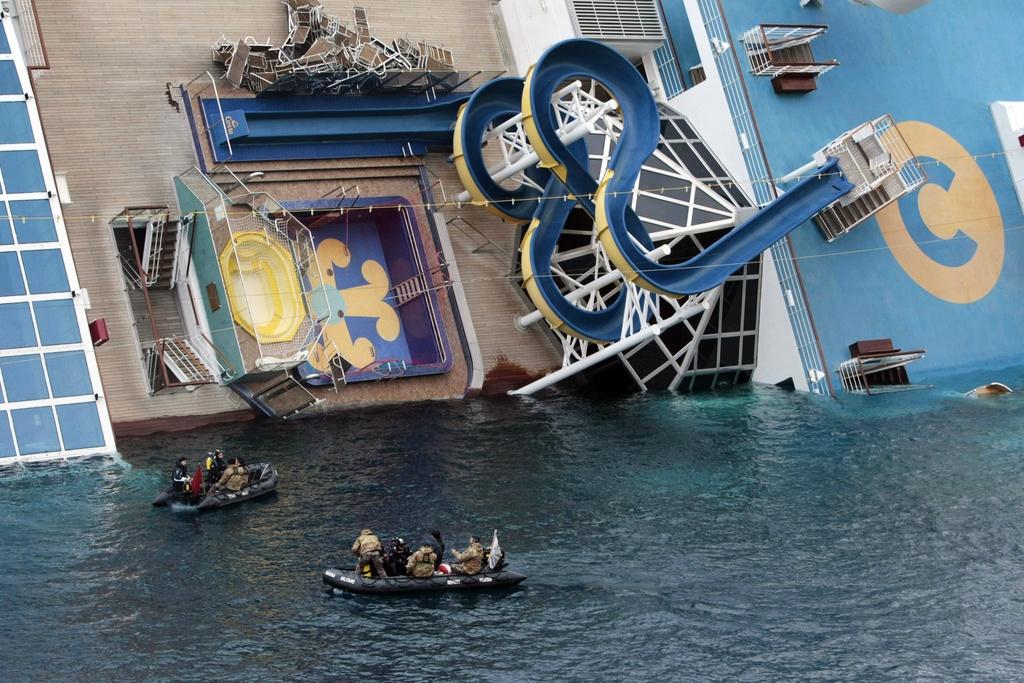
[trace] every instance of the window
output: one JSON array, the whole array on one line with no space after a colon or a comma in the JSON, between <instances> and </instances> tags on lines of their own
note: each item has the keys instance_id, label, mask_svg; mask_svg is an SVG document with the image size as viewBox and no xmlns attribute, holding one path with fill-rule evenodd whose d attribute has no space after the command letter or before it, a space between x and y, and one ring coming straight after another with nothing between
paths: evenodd
<instances>
[{"instance_id":1,"label":"window","mask_svg":"<svg viewBox=\"0 0 1024 683\"><path fill-rule=\"evenodd\" d=\"M37 192L45 192L46 188L38 155L35 151L6 151L0 153L0 173L2 173L5 190L9 194Z\"/></svg>"},{"instance_id":2,"label":"window","mask_svg":"<svg viewBox=\"0 0 1024 683\"><path fill-rule=\"evenodd\" d=\"M0 411L0 458L5 457L10 457L16 455L14 444L10 429L8 418L8 413L5 411Z\"/></svg>"},{"instance_id":3,"label":"window","mask_svg":"<svg viewBox=\"0 0 1024 683\"><path fill-rule=\"evenodd\" d=\"M0 94L5 95L19 95L24 94L14 61L8 60L0 61Z\"/></svg>"},{"instance_id":4,"label":"window","mask_svg":"<svg viewBox=\"0 0 1024 683\"><path fill-rule=\"evenodd\" d=\"M104 446L104 438L100 424L97 406L94 402L63 405L57 406L56 409L64 441L65 448L69 450L78 449L100 447Z\"/></svg>"},{"instance_id":5,"label":"window","mask_svg":"<svg viewBox=\"0 0 1024 683\"><path fill-rule=\"evenodd\" d=\"M15 252L0 252L0 296L7 296L22 295L26 292L17 253Z\"/></svg>"},{"instance_id":6,"label":"window","mask_svg":"<svg viewBox=\"0 0 1024 683\"><path fill-rule=\"evenodd\" d=\"M10 211L14 217L14 225L19 243L29 243L52 242L58 240L49 200L10 201ZM0 243L11 244L12 240L4 241L3 237L5 228L9 232L4 221L0 221Z\"/></svg>"},{"instance_id":7,"label":"window","mask_svg":"<svg viewBox=\"0 0 1024 683\"><path fill-rule=\"evenodd\" d=\"M22 455L60 451L60 446L52 409L47 407L18 409L11 411L18 445Z\"/></svg>"},{"instance_id":8,"label":"window","mask_svg":"<svg viewBox=\"0 0 1024 683\"><path fill-rule=\"evenodd\" d=\"M221 306L217 288L214 282L210 282L206 287L207 297L211 312L219 310Z\"/></svg>"},{"instance_id":9,"label":"window","mask_svg":"<svg viewBox=\"0 0 1024 683\"><path fill-rule=\"evenodd\" d=\"M81 342L81 336L73 302L69 299L37 302L33 304L40 337L40 344L45 345L69 344Z\"/></svg>"},{"instance_id":10,"label":"window","mask_svg":"<svg viewBox=\"0 0 1024 683\"><path fill-rule=\"evenodd\" d=\"M39 355L21 355L15 356L0 357L0 369L7 392L7 401L12 402L45 399L49 397L41 361Z\"/></svg>"},{"instance_id":11,"label":"window","mask_svg":"<svg viewBox=\"0 0 1024 683\"><path fill-rule=\"evenodd\" d=\"M14 303L12 304L0 304L0 348L8 349L35 346L37 343L32 321L31 312L27 303Z\"/></svg>"},{"instance_id":12,"label":"window","mask_svg":"<svg viewBox=\"0 0 1024 683\"><path fill-rule=\"evenodd\" d=\"M54 398L85 395L92 395L94 392L84 352L80 351L49 353L44 356L52 394Z\"/></svg>"},{"instance_id":13,"label":"window","mask_svg":"<svg viewBox=\"0 0 1024 683\"><path fill-rule=\"evenodd\" d=\"M27 102L0 102L0 144L30 143L34 142L34 138L28 112Z\"/></svg>"},{"instance_id":14,"label":"window","mask_svg":"<svg viewBox=\"0 0 1024 683\"><path fill-rule=\"evenodd\" d=\"M70 291L62 256L59 249L47 249L43 250L22 252L22 258L24 265L30 293L35 294L57 293Z\"/></svg>"},{"instance_id":15,"label":"window","mask_svg":"<svg viewBox=\"0 0 1024 683\"><path fill-rule=\"evenodd\" d=\"M10 54L11 51L9 45L6 35L4 31L0 30L0 54Z\"/></svg>"}]
</instances>

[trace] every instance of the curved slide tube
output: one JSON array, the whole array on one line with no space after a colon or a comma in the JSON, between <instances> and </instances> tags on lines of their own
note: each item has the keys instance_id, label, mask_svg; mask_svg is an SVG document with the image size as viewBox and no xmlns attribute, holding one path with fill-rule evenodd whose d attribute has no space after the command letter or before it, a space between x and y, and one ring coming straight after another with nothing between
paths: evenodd
<instances>
[{"instance_id":1,"label":"curved slide tube","mask_svg":"<svg viewBox=\"0 0 1024 683\"><path fill-rule=\"evenodd\" d=\"M609 258L628 280L646 289L668 296L694 295L718 286L733 272L854 188L839 172L837 159L832 158L812 177L805 179L699 254L681 264L663 265L652 260L627 237L625 226L629 219L628 194L623 194L623 187L632 188L635 178L626 183L611 171L606 175L596 196L597 210L596 230Z\"/></svg>"},{"instance_id":2,"label":"curved slide tube","mask_svg":"<svg viewBox=\"0 0 1024 683\"><path fill-rule=\"evenodd\" d=\"M503 219L518 222L528 221L538 208L539 191L525 184L514 190L506 189L493 180L485 163L481 141L489 125L497 123L519 115L524 79L510 77L495 79L480 87L460 110L455 126L453 161L463 186L469 193L474 204L483 206ZM550 172L537 168L525 171L533 181L542 186L547 183Z\"/></svg>"},{"instance_id":3,"label":"curved slide tube","mask_svg":"<svg viewBox=\"0 0 1024 683\"><path fill-rule=\"evenodd\" d=\"M661 136L658 109L647 84L634 66L611 47L589 40L570 40L554 45L541 56L520 87L519 79L503 78L479 89L460 114L456 129L456 166L475 203L483 204L508 220L525 220L532 208L532 220L521 245L524 286L534 304L555 329L596 342L612 342L621 338L626 300L623 291L603 310L585 310L574 305L561 291L550 267L563 226L573 208L579 206L592 216L599 239L610 260L629 282L653 292L672 297L698 294L718 286L736 270L854 187L838 174L837 161L831 160L813 177L803 181L700 254L682 264L662 264L648 256L654 247L641 221L630 206L635 184L643 165L657 147ZM624 128L600 184L590 174L583 140L567 145L561 141L552 100L566 82L576 78L594 78L607 89L620 108ZM552 171L542 197L522 187L514 205L509 200L515 195L493 181L483 161L479 143L489 123L518 114L512 97L519 87L523 127L543 169Z\"/></svg>"}]
</instances>

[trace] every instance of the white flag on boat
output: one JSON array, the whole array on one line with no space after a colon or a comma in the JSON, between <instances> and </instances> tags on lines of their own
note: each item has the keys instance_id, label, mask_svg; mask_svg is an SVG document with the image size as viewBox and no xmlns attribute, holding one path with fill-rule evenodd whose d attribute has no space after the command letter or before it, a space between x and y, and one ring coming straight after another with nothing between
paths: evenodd
<instances>
[{"instance_id":1,"label":"white flag on boat","mask_svg":"<svg viewBox=\"0 0 1024 683\"><path fill-rule=\"evenodd\" d=\"M492 541L489 552L488 567L492 570L496 569L500 562L503 554L499 544L496 530L494 530Z\"/></svg>"}]
</instances>

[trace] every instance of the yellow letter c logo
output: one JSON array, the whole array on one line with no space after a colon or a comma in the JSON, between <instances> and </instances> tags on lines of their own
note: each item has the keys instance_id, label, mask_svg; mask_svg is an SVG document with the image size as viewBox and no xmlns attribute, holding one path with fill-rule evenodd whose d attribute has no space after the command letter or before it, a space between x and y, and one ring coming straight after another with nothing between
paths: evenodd
<instances>
[{"instance_id":1,"label":"yellow letter c logo","mask_svg":"<svg viewBox=\"0 0 1024 683\"><path fill-rule=\"evenodd\" d=\"M923 122L901 122L897 127L916 156L934 158L947 166L954 174L948 190L934 183L927 183L920 189L917 200L921 218L928 230L938 239L950 240L964 234L970 241L961 238L965 249L974 247L974 253L967 262L957 266L950 266L934 261L915 241L909 232L897 201L890 204L876 215L882 235L898 263L917 284L936 297L952 303L965 304L980 300L992 290L999 278L1004 258L1004 242L1003 221L995 196L982 170L964 147L941 129Z\"/></svg>"}]
</instances>

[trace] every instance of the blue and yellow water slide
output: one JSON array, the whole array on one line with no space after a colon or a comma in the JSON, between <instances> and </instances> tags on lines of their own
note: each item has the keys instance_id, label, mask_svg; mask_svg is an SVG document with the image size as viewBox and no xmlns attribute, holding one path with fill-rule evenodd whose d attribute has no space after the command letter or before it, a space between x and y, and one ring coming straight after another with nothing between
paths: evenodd
<instances>
[{"instance_id":1,"label":"blue and yellow water slide","mask_svg":"<svg viewBox=\"0 0 1024 683\"><path fill-rule=\"evenodd\" d=\"M592 217L600 243L624 279L646 290L671 297L694 295L713 289L742 266L855 187L839 174L835 158L696 256L683 263L661 264L647 256L655 246L629 203L641 168L660 143L658 108L646 82L634 66L614 49L592 40L570 40L554 45L540 57L525 79L499 78L479 88L462 108L455 127L454 160L459 175L473 202L512 222L530 222L523 239L521 263L525 289L540 312L556 330L598 342L616 342L621 336L626 299L623 291L602 310L585 310L565 298L552 274L551 260L569 213L578 205ZM605 87L617 103L624 127L603 177L598 181L589 174L585 141L563 143L552 101L567 81L580 78L596 80ZM525 184L510 190L495 182L485 162L480 143L488 127L521 114L524 131L539 160L538 168L527 172L540 190Z\"/></svg>"}]
</instances>

